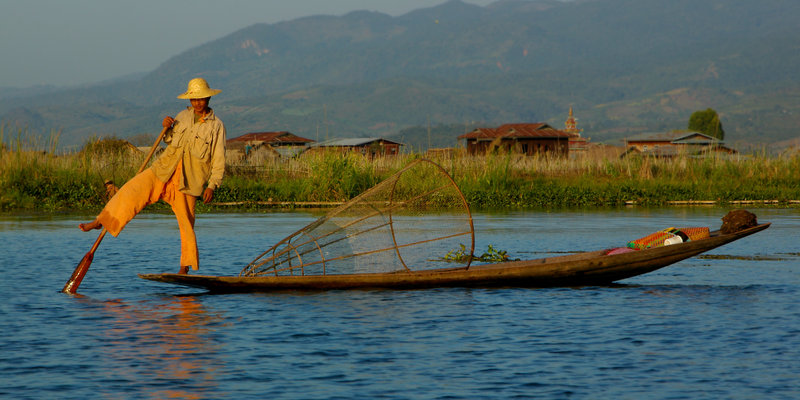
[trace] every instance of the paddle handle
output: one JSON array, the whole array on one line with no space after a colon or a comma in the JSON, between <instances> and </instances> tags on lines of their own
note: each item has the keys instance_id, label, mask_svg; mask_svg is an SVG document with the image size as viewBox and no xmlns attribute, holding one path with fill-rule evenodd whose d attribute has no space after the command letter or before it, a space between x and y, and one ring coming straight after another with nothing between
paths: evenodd
<instances>
[{"instance_id":1,"label":"paddle handle","mask_svg":"<svg viewBox=\"0 0 800 400\"><path fill-rule=\"evenodd\" d=\"M157 149L158 146L161 141L170 127L164 127L151 148L143 163L137 172L137 174L142 172L145 169L151 158Z\"/></svg>"},{"instance_id":2,"label":"paddle handle","mask_svg":"<svg viewBox=\"0 0 800 400\"><path fill-rule=\"evenodd\" d=\"M104 227L90 250L85 255L76 268L62 290L63 293L71 294L75 294L82 280L92 263L94 254L101 242L107 232L107 231ZM164 127L153 145L138 171L137 174L141 173L146 167L156 150L159 144L170 127Z\"/></svg>"}]
</instances>

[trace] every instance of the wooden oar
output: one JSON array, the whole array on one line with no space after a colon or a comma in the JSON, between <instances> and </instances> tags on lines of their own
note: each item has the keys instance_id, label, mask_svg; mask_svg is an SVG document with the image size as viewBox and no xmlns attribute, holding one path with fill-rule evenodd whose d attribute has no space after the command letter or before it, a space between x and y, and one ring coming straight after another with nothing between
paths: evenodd
<instances>
[{"instance_id":1,"label":"wooden oar","mask_svg":"<svg viewBox=\"0 0 800 400\"><path fill-rule=\"evenodd\" d=\"M62 290L62 293L75 294L82 280L89 268L93 260L93 256L100 243L108 231L104 227L91 248L79 263ZM150 150L150 151L136 174L141 173L146 167L157 148L163 137L166 133L169 127L165 127L161 132Z\"/></svg>"}]
</instances>

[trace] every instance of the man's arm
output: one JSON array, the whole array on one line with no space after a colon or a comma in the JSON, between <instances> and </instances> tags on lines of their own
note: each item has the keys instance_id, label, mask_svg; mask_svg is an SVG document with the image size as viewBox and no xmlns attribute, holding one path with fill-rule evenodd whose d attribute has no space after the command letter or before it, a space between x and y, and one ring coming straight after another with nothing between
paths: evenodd
<instances>
[{"instance_id":1,"label":"man's arm","mask_svg":"<svg viewBox=\"0 0 800 400\"><path fill-rule=\"evenodd\" d=\"M215 135L212 152L211 165L211 173L209 178L208 185L203 194L203 201L206 203L210 202L213 197L213 192L221 183L224 176L225 164L225 150L226 132L223 124L220 123L220 126Z\"/></svg>"}]
</instances>

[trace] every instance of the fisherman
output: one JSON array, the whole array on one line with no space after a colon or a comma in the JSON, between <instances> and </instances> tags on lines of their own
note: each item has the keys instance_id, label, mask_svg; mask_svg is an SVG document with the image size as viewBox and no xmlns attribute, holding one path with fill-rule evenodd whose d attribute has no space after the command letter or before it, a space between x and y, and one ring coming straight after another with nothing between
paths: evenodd
<instances>
[{"instance_id":1,"label":"fisherman","mask_svg":"<svg viewBox=\"0 0 800 400\"><path fill-rule=\"evenodd\" d=\"M167 131L163 139L167 146L163 153L150 167L127 182L111 199L94 221L78 225L82 231L104 228L115 237L143 208L160 200L170 204L178 222L181 241L181 252L179 274L187 274L189 269L199 270L199 255L194 229L196 200L201 196L204 203L212 201L214 191L221 183L224 174L226 133L223 123L209 107L210 97L222 92L217 89L211 89L205 79L196 78L189 81L186 92L178 96L179 99L189 99L191 106L174 116L166 116L161 123Z\"/></svg>"}]
</instances>

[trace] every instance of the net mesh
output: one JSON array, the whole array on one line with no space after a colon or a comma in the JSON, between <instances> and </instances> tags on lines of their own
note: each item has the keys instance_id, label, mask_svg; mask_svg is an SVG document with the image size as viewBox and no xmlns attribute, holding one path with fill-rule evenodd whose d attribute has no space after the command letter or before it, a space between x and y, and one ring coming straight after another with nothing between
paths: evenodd
<instances>
[{"instance_id":1,"label":"net mesh","mask_svg":"<svg viewBox=\"0 0 800 400\"><path fill-rule=\"evenodd\" d=\"M474 246L474 230L468 204L452 178L438 165L425 159L414 161L384 181L326 214L314 222L282 240L258 257L242 270L240 276L285 275L320 275L366 273L382 273L452 267L469 267L470 257L454 258L445 256L457 249L473 254Z\"/></svg>"}]
</instances>

